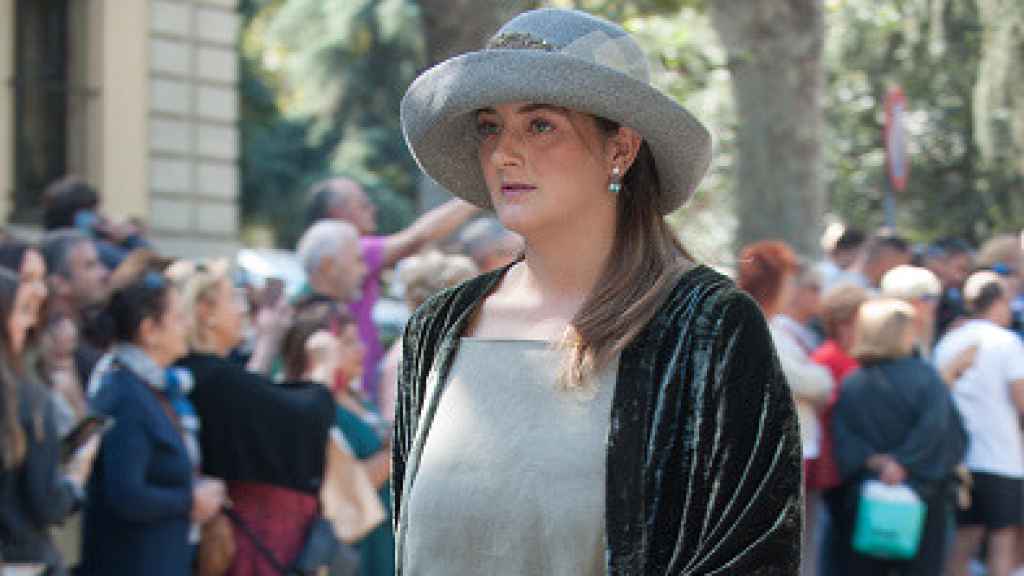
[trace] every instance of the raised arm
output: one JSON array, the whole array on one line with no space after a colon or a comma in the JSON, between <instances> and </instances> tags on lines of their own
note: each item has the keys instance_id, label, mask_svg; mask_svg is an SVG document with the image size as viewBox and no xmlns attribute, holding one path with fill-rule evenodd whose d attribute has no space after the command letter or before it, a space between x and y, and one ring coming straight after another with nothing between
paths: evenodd
<instances>
[{"instance_id":1,"label":"raised arm","mask_svg":"<svg viewBox=\"0 0 1024 576\"><path fill-rule=\"evenodd\" d=\"M443 239L453 233L465 222L479 212L479 208L459 199L453 199L425 213L408 227L396 233L385 238L382 260L382 266L386 268L394 265L397 261L418 251L426 244Z\"/></svg>"}]
</instances>

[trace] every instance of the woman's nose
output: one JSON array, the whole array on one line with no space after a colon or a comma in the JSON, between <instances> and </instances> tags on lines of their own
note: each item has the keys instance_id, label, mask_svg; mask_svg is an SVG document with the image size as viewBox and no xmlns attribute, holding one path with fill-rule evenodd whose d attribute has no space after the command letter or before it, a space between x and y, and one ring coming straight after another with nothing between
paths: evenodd
<instances>
[{"instance_id":1,"label":"woman's nose","mask_svg":"<svg viewBox=\"0 0 1024 576\"><path fill-rule=\"evenodd\" d=\"M505 166L520 162L522 157L522 136L515 131L506 128L502 130L496 135L493 149L491 153L491 161L497 166Z\"/></svg>"}]
</instances>

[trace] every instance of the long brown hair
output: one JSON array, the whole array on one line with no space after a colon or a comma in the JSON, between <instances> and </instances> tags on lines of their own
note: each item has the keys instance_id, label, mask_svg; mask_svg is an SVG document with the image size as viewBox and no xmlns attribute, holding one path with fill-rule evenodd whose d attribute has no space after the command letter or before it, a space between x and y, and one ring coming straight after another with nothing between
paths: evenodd
<instances>
[{"instance_id":1,"label":"long brown hair","mask_svg":"<svg viewBox=\"0 0 1024 576\"><path fill-rule=\"evenodd\" d=\"M0 439L0 463L4 469L14 468L23 460L26 449L26 436L19 417L18 375L20 371L17 358L11 348L12 342L8 324L14 312L15 301L20 282L19 276L4 268L0 268L0 344L0 398Z\"/></svg>"},{"instance_id":2,"label":"long brown hair","mask_svg":"<svg viewBox=\"0 0 1024 576\"><path fill-rule=\"evenodd\" d=\"M596 285L572 320L570 333L565 343L571 352L565 376L568 387L580 387L587 377L602 369L635 338L654 316L693 259L656 207L661 187L653 155L648 145L644 141L631 167L624 175L617 205L617 221L614 242L607 264ZM620 124L597 116L597 126L607 137L619 131Z\"/></svg>"},{"instance_id":3,"label":"long brown hair","mask_svg":"<svg viewBox=\"0 0 1024 576\"><path fill-rule=\"evenodd\" d=\"M306 344L313 335L322 330L328 330L339 335L348 325L354 323L354 319L344 310L332 302L322 301L301 302L297 308L291 325L282 339L281 350L285 378L289 380L300 380L310 367Z\"/></svg>"}]
</instances>

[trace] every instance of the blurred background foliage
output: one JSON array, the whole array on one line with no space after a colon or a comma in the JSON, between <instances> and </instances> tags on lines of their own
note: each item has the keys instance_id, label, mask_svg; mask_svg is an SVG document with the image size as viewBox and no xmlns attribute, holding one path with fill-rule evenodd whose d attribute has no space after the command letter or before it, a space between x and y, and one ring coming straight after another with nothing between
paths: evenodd
<instances>
[{"instance_id":1,"label":"blurred background foliage","mask_svg":"<svg viewBox=\"0 0 1024 576\"><path fill-rule=\"evenodd\" d=\"M579 8L614 19L635 34L653 61L654 82L712 127L716 151L713 167L694 203L671 217L692 249L707 260L725 259L742 221L737 217L737 117L749 118L750 111L738 111L731 90L738 52L726 48L706 0L552 0L548 1L412 0L243 0L242 100L243 216L246 227L269 230L279 245L290 245L304 225L305 190L315 178L345 172L364 182L379 207L382 231L396 230L410 221L420 209L420 175L402 140L397 110L403 92L420 71L443 57L479 46L511 14L541 5ZM821 51L821 110L805 113L822 115L820 193L827 211L852 224L872 229L882 223L882 197L886 187L882 131L884 94L890 86L901 84L907 96L911 168L908 189L896 198L899 229L920 242L954 234L977 242L995 232L1024 228L1024 102L1014 94L1024 92L1024 2L1010 0L759 0L760 6L795 3L820 12L826 26ZM803 235L816 237L820 222L807 222Z\"/></svg>"}]
</instances>

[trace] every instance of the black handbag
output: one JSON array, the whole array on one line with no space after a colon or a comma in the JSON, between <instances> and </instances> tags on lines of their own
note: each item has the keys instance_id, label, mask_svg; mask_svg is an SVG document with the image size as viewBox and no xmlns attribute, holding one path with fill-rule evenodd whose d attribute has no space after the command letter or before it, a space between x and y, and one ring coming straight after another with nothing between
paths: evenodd
<instances>
[{"instance_id":1,"label":"black handbag","mask_svg":"<svg viewBox=\"0 0 1024 576\"><path fill-rule=\"evenodd\" d=\"M293 571L298 574L307 575L317 574L321 569L326 568L331 576L356 576L359 571L359 554L354 548L345 544L338 539L331 523L319 514L312 524L303 547L293 566Z\"/></svg>"}]
</instances>

